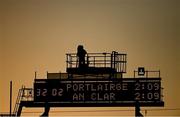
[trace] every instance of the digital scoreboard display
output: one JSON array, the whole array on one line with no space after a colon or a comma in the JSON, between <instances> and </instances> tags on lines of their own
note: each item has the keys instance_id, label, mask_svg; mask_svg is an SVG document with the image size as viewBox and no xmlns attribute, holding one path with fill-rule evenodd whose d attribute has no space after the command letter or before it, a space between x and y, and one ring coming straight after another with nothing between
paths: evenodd
<instances>
[{"instance_id":1,"label":"digital scoreboard display","mask_svg":"<svg viewBox=\"0 0 180 117\"><path fill-rule=\"evenodd\" d=\"M56 80L58 79L35 80L34 85L34 101L39 102L55 102L74 103L114 103L131 102L135 101L144 102L156 103L161 101L161 79L159 78L123 78L119 79L66 79Z\"/></svg>"}]
</instances>

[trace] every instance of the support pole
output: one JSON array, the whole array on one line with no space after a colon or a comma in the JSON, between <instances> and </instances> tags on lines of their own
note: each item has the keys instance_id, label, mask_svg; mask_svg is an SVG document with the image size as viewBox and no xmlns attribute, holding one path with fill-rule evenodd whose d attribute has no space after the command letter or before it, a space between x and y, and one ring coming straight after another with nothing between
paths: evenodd
<instances>
[{"instance_id":1,"label":"support pole","mask_svg":"<svg viewBox=\"0 0 180 117\"><path fill-rule=\"evenodd\" d=\"M140 110L141 111L140 107L140 103L137 101L135 104L135 117L145 117L141 114Z\"/></svg>"},{"instance_id":2,"label":"support pole","mask_svg":"<svg viewBox=\"0 0 180 117\"><path fill-rule=\"evenodd\" d=\"M10 117L12 114L12 81L10 81Z\"/></svg>"},{"instance_id":3,"label":"support pole","mask_svg":"<svg viewBox=\"0 0 180 117\"><path fill-rule=\"evenodd\" d=\"M37 71L35 71L35 80L37 76Z\"/></svg>"},{"instance_id":4,"label":"support pole","mask_svg":"<svg viewBox=\"0 0 180 117\"><path fill-rule=\"evenodd\" d=\"M20 117L23 106L20 104L20 105L17 112L17 116Z\"/></svg>"}]
</instances>

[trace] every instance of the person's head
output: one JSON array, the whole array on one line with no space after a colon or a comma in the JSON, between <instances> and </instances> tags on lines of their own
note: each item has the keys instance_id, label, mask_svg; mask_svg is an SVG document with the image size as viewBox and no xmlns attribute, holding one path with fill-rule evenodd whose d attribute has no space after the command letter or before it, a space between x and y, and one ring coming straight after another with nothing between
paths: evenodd
<instances>
[{"instance_id":1,"label":"person's head","mask_svg":"<svg viewBox=\"0 0 180 117\"><path fill-rule=\"evenodd\" d=\"M84 50L83 49L83 45L78 45L78 49L77 47L78 51Z\"/></svg>"}]
</instances>

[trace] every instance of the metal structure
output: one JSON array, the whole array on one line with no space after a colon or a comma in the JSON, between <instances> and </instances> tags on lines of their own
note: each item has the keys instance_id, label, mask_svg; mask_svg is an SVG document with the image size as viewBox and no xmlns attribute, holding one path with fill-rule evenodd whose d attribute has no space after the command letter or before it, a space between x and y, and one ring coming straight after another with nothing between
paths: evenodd
<instances>
[{"instance_id":1,"label":"metal structure","mask_svg":"<svg viewBox=\"0 0 180 117\"><path fill-rule=\"evenodd\" d=\"M85 56L86 60L84 65L80 67L78 58L76 53L70 53L66 54L66 69L67 73L47 73L47 79L37 79L35 74L34 84L34 88L28 88L22 87L19 91L14 111L12 115L20 116L22 111L23 107L44 107L47 112L49 111L50 107L135 107L135 116L143 116L140 112L140 106L153 107L163 107L164 105L161 82L160 71L146 71L142 66L136 71L134 71L134 77L127 78L123 78L123 74L126 73L126 67L127 59L126 54L120 54L114 51L111 53L89 53Z\"/></svg>"},{"instance_id":2,"label":"metal structure","mask_svg":"<svg viewBox=\"0 0 180 117\"><path fill-rule=\"evenodd\" d=\"M159 78L147 78L149 79L140 78L134 79L136 78L125 78L123 79L110 79L112 80L106 79L72 79L74 80L68 79L62 79L59 81L55 80L57 79L52 80L36 79L34 85L34 101L37 102L47 102L45 101L51 102L50 106L54 106L69 107L88 107L119 106L134 106L134 102L138 100L142 107L143 106L163 106L163 103L161 95L161 79Z\"/></svg>"},{"instance_id":3,"label":"metal structure","mask_svg":"<svg viewBox=\"0 0 180 117\"><path fill-rule=\"evenodd\" d=\"M126 73L126 65L127 61L126 54L121 54L115 51L111 52L113 53L88 53L86 57L86 63L83 67L79 67L78 65L79 61L78 60L78 55L77 57L76 53L70 53L66 54L66 64L67 68L66 70L70 79L72 76L72 78L77 77L72 75L84 75L88 76L88 74L92 76L93 74L96 78L99 75L106 75L107 78L107 74L111 79L112 75L117 75L117 74L122 78L123 73ZM101 78L103 77L101 76L100 76Z\"/></svg>"}]
</instances>

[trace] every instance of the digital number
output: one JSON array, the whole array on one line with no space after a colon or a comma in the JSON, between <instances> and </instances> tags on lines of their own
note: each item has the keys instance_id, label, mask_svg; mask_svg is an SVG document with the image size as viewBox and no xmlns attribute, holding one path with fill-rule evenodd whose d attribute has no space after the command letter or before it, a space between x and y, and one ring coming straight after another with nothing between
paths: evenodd
<instances>
[{"instance_id":1,"label":"digital number","mask_svg":"<svg viewBox=\"0 0 180 117\"><path fill-rule=\"evenodd\" d=\"M154 99L156 100L160 99L160 94L158 93L154 93Z\"/></svg>"},{"instance_id":2,"label":"digital number","mask_svg":"<svg viewBox=\"0 0 180 117\"><path fill-rule=\"evenodd\" d=\"M149 100L153 100L151 99L156 100L160 99L160 97L159 93L148 93L147 95L147 99Z\"/></svg>"},{"instance_id":3,"label":"digital number","mask_svg":"<svg viewBox=\"0 0 180 117\"><path fill-rule=\"evenodd\" d=\"M47 96L47 89L43 88L45 89L38 89L37 88L36 93L37 98L39 96L43 96L43 97ZM52 96L62 96L63 94L63 89L57 89L55 88L50 91L52 91L51 95L52 93Z\"/></svg>"},{"instance_id":4,"label":"digital number","mask_svg":"<svg viewBox=\"0 0 180 117\"><path fill-rule=\"evenodd\" d=\"M47 94L47 89L37 89L36 96L46 96Z\"/></svg>"},{"instance_id":5,"label":"digital number","mask_svg":"<svg viewBox=\"0 0 180 117\"><path fill-rule=\"evenodd\" d=\"M46 96L47 94L47 89L43 89L42 94L42 96Z\"/></svg>"},{"instance_id":6,"label":"digital number","mask_svg":"<svg viewBox=\"0 0 180 117\"><path fill-rule=\"evenodd\" d=\"M56 88L52 89L52 96L62 96L63 95L62 92L63 94L63 89L54 89Z\"/></svg>"},{"instance_id":7,"label":"digital number","mask_svg":"<svg viewBox=\"0 0 180 117\"><path fill-rule=\"evenodd\" d=\"M41 89L37 89L36 96L40 96L41 94Z\"/></svg>"},{"instance_id":8,"label":"digital number","mask_svg":"<svg viewBox=\"0 0 180 117\"><path fill-rule=\"evenodd\" d=\"M159 83L153 83L155 84L151 83L148 83L147 86L147 88L149 91L154 89L155 90L159 90L160 88Z\"/></svg>"},{"instance_id":9,"label":"digital number","mask_svg":"<svg viewBox=\"0 0 180 117\"><path fill-rule=\"evenodd\" d=\"M155 89L153 90L159 90L160 88L159 83L154 83L154 84Z\"/></svg>"},{"instance_id":10,"label":"digital number","mask_svg":"<svg viewBox=\"0 0 180 117\"><path fill-rule=\"evenodd\" d=\"M152 83L148 83L147 86L147 87L148 90L152 90L153 88L153 84Z\"/></svg>"},{"instance_id":11,"label":"digital number","mask_svg":"<svg viewBox=\"0 0 180 117\"><path fill-rule=\"evenodd\" d=\"M140 85L141 87L140 83L136 83L135 86L135 90L137 90L135 91L140 90Z\"/></svg>"},{"instance_id":12,"label":"digital number","mask_svg":"<svg viewBox=\"0 0 180 117\"><path fill-rule=\"evenodd\" d=\"M147 95L147 99L150 100L154 99L153 98L153 93L148 93Z\"/></svg>"},{"instance_id":13,"label":"digital number","mask_svg":"<svg viewBox=\"0 0 180 117\"><path fill-rule=\"evenodd\" d=\"M149 83L146 85L146 89L149 90L149 91L154 90L159 90L160 88L160 87L159 83ZM135 85L135 89L136 91L143 90L145 89L145 84L141 83L136 83Z\"/></svg>"},{"instance_id":14,"label":"digital number","mask_svg":"<svg viewBox=\"0 0 180 117\"><path fill-rule=\"evenodd\" d=\"M135 100L159 100L160 98L160 97L159 93L155 92L157 93L148 93L146 94L142 93L142 94L138 92L136 93L135 94Z\"/></svg>"},{"instance_id":15,"label":"digital number","mask_svg":"<svg viewBox=\"0 0 180 117\"><path fill-rule=\"evenodd\" d=\"M140 93L135 93L135 100L140 100L141 98L141 97Z\"/></svg>"}]
</instances>

